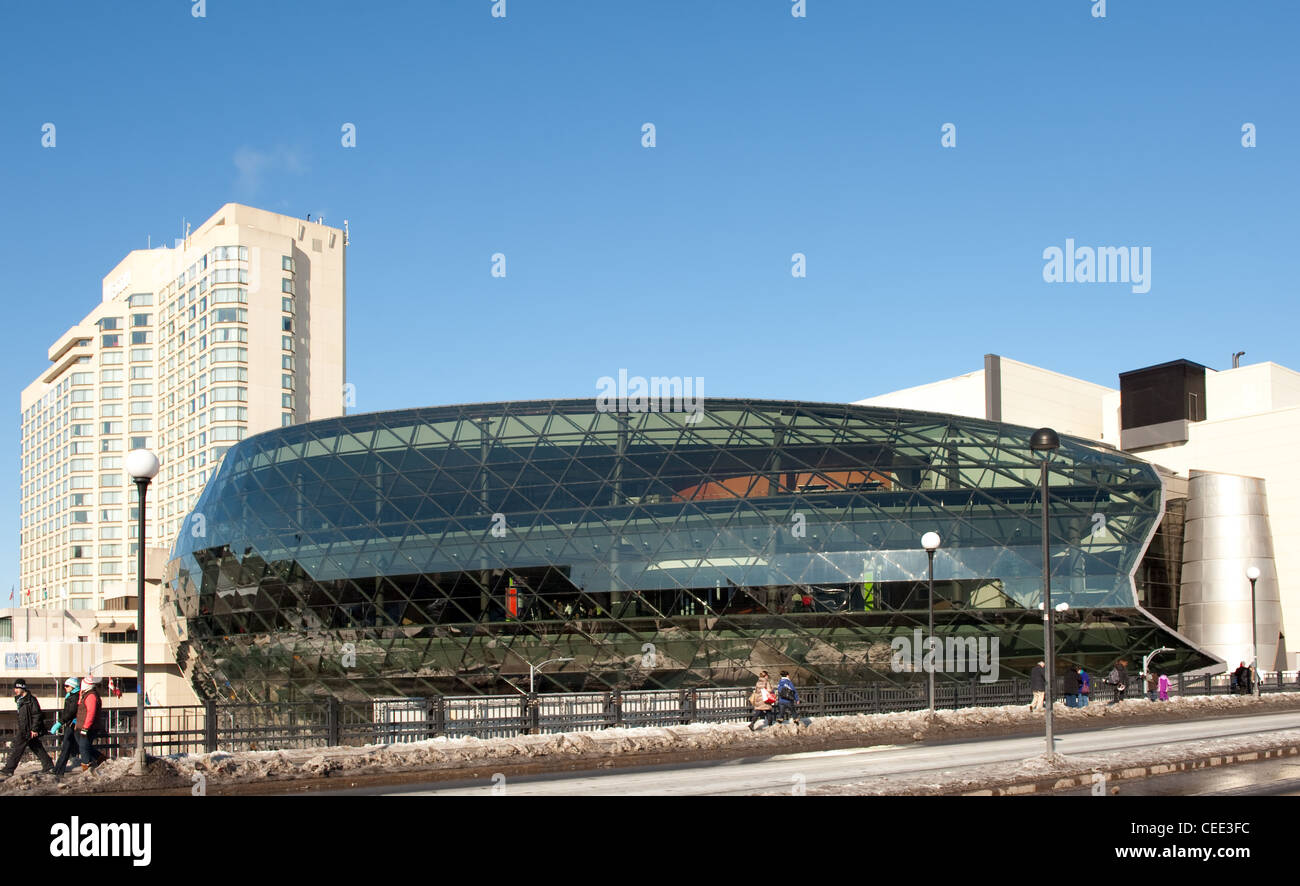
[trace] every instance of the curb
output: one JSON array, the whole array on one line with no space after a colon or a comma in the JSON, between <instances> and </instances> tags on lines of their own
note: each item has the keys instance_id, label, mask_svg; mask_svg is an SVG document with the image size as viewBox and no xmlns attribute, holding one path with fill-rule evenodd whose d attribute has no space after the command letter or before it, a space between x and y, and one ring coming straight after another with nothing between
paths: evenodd
<instances>
[{"instance_id":1,"label":"curb","mask_svg":"<svg viewBox=\"0 0 1300 886\"><path fill-rule=\"evenodd\" d=\"M1095 767L1085 772L1068 776L1050 776L972 791L939 791L934 795L945 796L1019 796L1081 788L1101 786L1103 791L1113 782L1145 779L1149 777L1287 757L1300 756L1300 745L1290 744L1281 747L1231 754L1216 754L1179 762L1153 764L1110 771ZM1098 774L1103 778L1097 782Z\"/></svg>"}]
</instances>

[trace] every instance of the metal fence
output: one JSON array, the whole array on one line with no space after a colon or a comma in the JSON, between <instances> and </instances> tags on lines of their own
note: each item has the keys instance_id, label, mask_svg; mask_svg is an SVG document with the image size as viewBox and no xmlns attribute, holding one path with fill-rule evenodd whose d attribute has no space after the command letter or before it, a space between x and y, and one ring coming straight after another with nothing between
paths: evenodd
<instances>
[{"instance_id":1,"label":"metal fence","mask_svg":"<svg viewBox=\"0 0 1300 886\"><path fill-rule=\"evenodd\" d=\"M153 755L407 743L441 736L487 739L529 734L704 723L743 722L751 717L750 687L616 691L497 696L437 696L426 698L378 698L363 702L322 701L280 704L224 703L145 708L146 748ZM928 705L927 684L919 681L906 684L822 685L801 688L797 714L804 718L924 710ZM1029 703L1032 694L1025 679L936 683L936 708L947 709ZM133 754L135 744L135 710L108 708L107 733L101 748L111 757ZM1229 674L1171 678L1170 696L1226 695L1231 691ZM1300 673L1262 673L1259 692L1300 691ZM1111 701L1112 689L1096 677L1092 683L1091 703ZM1143 698L1140 674L1132 675L1125 698Z\"/></svg>"}]
</instances>

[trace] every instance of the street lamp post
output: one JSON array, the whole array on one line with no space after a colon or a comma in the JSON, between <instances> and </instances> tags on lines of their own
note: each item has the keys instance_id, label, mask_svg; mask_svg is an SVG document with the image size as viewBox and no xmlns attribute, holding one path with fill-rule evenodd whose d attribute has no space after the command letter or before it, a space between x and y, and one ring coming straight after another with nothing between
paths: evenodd
<instances>
[{"instance_id":1,"label":"street lamp post","mask_svg":"<svg viewBox=\"0 0 1300 886\"><path fill-rule=\"evenodd\" d=\"M1258 567L1252 566L1245 571L1251 587L1252 633L1252 666L1253 694L1259 696L1258 654L1256 631L1256 583L1261 574Z\"/></svg>"},{"instance_id":2,"label":"street lamp post","mask_svg":"<svg viewBox=\"0 0 1300 886\"><path fill-rule=\"evenodd\" d=\"M135 772L144 775L146 761L144 734L145 654L145 511L148 486L159 470L159 460L154 453L146 449L137 449L128 453L125 462L127 471L135 483L138 494L137 548L137 683Z\"/></svg>"},{"instance_id":3,"label":"street lamp post","mask_svg":"<svg viewBox=\"0 0 1300 886\"><path fill-rule=\"evenodd\" d=\"M1048 470L1051 454L1060 447L1060 437L1052 428L1040 428L1032 434L1029 443L1031 451L1042 453L1041 468L1041 490L1042 508L1041 515L1044 634L1046 675L1045 694L1046 747L1049 755L1054 754L1053 717L1054 655L1054 643L1053 608L1051 602L1049 532L1049 482Z\"/></svg>"},{"instance_id":4,"label":"street lamp post","mask_svg":"<svg viewBox=\"0 0 1300 886\"><path fill-rule=\"evenodd\" d=\"M548 663L557 662L574 661L572 657L555 658L544 661L536 665L530 664L530 687L529 692L530 698L534 693L534 676L535 672Z\"/></svg>"},{"instance_id":5,"label":"street lamp post","mask_svg":"<svg viewBox=\"0 0 1300 886\"><path fill-rule=\"evenodd\" d=\"M929 715L933 717L935 710L934 703L935 695L934 628L934 559L935 553L941 542L940 536L936 532L930 531L922 536L921 543L927 554L928 562L928 626L927 643L931 654L927 670L929 671L928 681Z\"/></svg>"}]
</instances>

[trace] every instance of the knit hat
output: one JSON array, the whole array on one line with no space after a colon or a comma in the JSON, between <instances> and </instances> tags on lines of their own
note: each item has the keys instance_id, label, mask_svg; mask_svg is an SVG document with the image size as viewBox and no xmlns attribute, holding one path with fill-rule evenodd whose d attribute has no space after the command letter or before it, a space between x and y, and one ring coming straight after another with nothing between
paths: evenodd
<instances>
[{"instance_id":1,"label":"knit hat","mask_svg":"<svg viewBox=\"0 0 1300 886\"><path fill-rule=\"evenodd\" d=\"M82 687L98 685L99 678L93 675L89 675L82 679Z\"/></svg>"},{"instance_id":2,"label":"knit hat","mask_svg":"<svg viewBox=\"0 0 1300 886\"><path fill-rule=\"evenodd\" d=\"M18 689L27 690L28 688L26 683L23 679L19 679L14 682L13 687L14 689Z\"/></svg>"},{"instance_id":3,"label":"knit hat","mask_svg":"<svg viewBox=\"0 0 1300 886\"><path fill-rule=\"evenodd\" d=\"M70 677L65 680L63 685L71 690L76 691L80 689L80 680L75 677Z\"/></svg>"}]
</instances>

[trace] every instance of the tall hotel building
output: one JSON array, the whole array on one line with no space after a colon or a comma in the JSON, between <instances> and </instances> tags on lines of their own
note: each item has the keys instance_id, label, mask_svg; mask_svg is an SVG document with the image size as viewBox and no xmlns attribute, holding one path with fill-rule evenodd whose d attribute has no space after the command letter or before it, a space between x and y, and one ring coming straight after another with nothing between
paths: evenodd
<instances>
[{"instance_id":1,"label":"tall hotel building","mask_svg":"<svg viewBox=\"0 0 1300 886\"><path fill-rule=\"evenodd\" d=\"M249 434L344 413L345 230L236 204L227 204L174 247L131 251L103 280L102 302L48 348L49 366L21 394L21 605L47 609L113 611L115 624L131 623L136 605L137 512L133 485L124 470L124 455L134 448L152 448L162 465L150 489L146 518L147 547L168 547L226 450Z\"/></svg>"}]
</instances>

